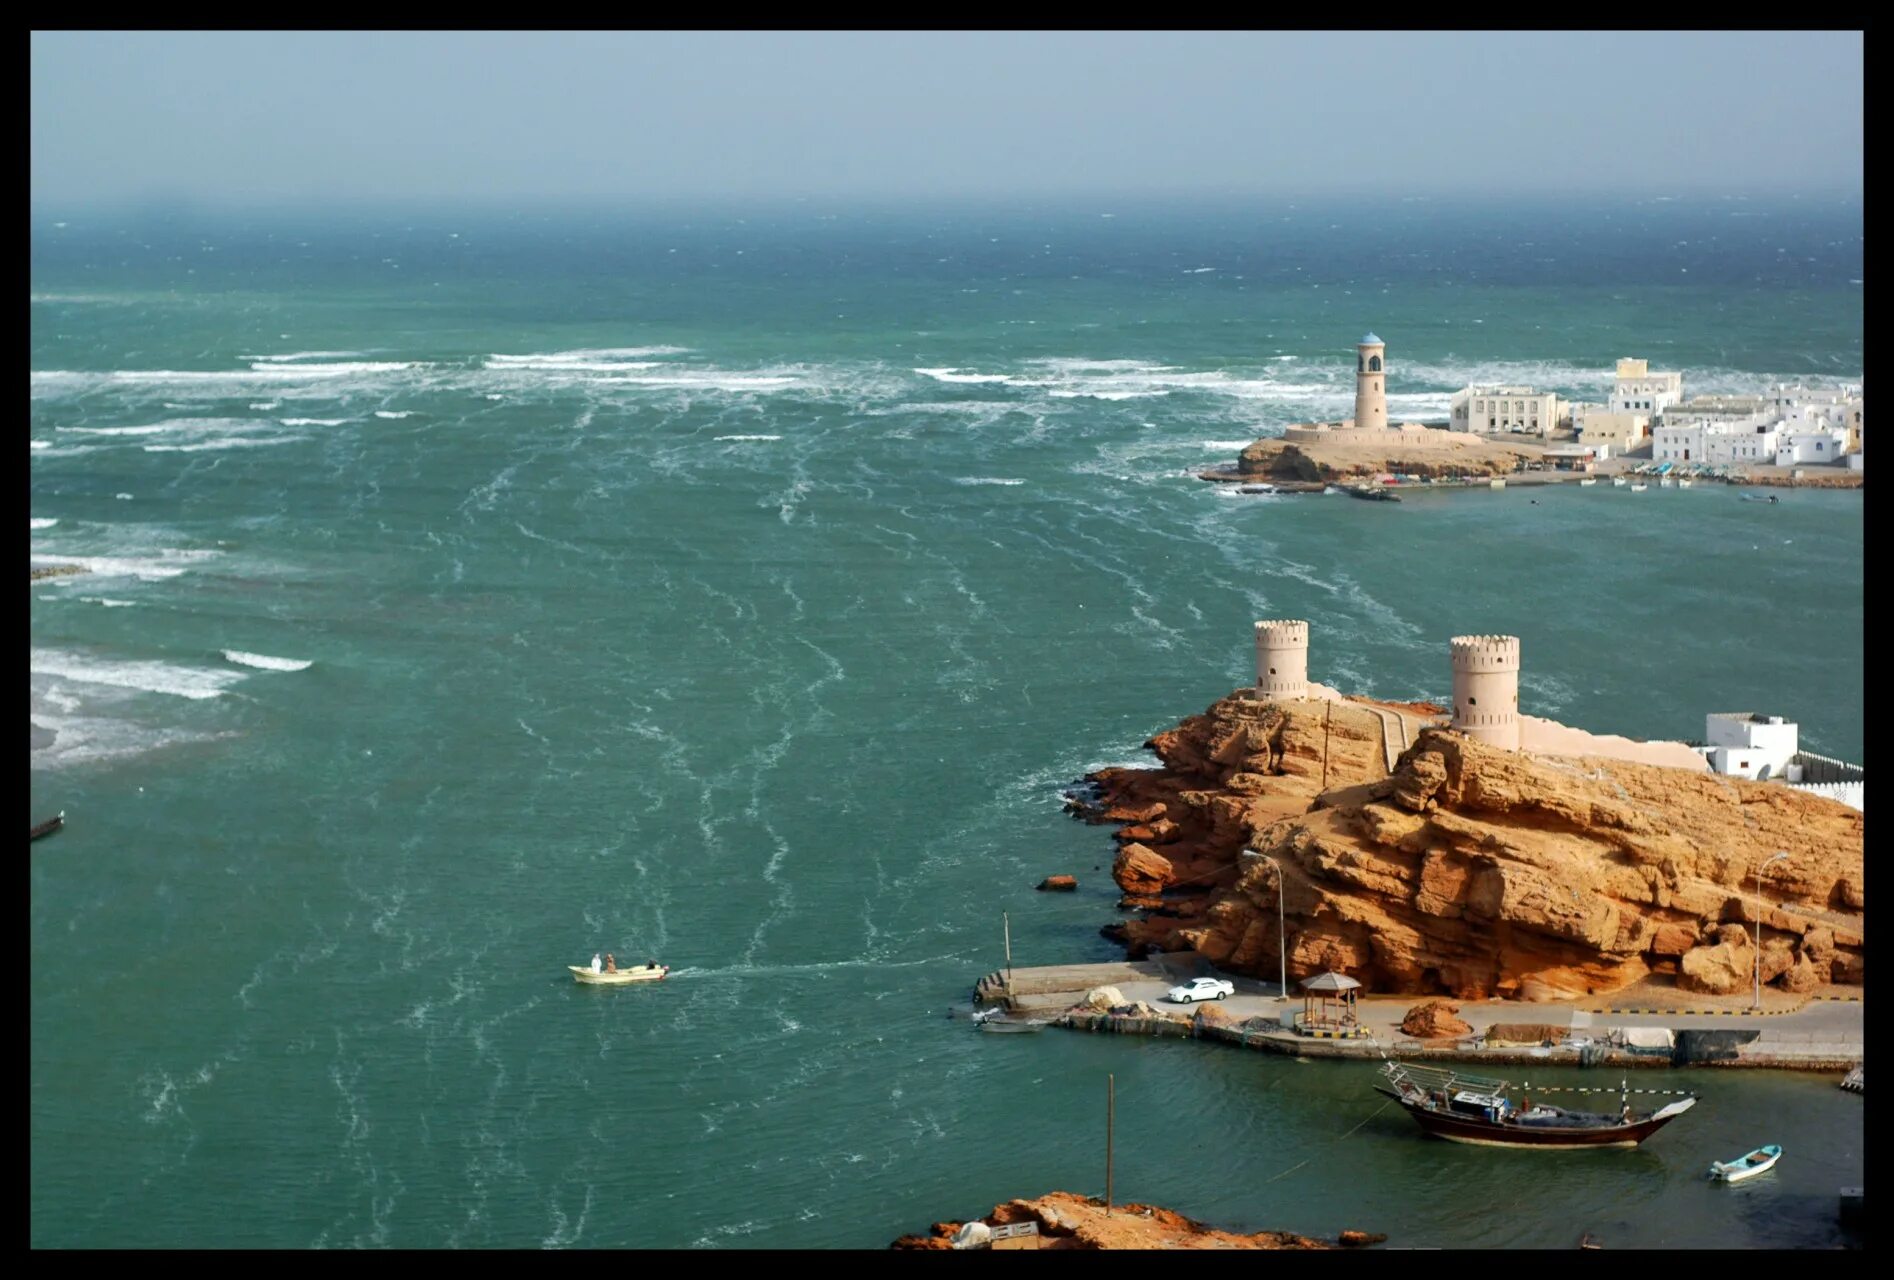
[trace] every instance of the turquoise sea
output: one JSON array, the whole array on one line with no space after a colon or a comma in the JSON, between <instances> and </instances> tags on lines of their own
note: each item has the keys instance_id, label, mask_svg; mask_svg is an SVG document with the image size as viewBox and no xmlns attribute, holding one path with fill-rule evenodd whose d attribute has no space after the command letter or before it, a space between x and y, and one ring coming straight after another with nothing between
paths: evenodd
<instances>
[{"instance_id":1,"label":"turquoise sea","mask_svg":"<svg viewBox=\"0 0 1894 1280\"><path fill-rule=\"evenodd\" d=\"M1702 1089L1700 1108L1639 1151L1549 1158L1425 1142L1358 1068L1105 1036L981 1036L946 1014L999 959L1004 910L1018 964L1113 958L1109 832L1064 818L1060 790L1093 766L1150 762L1140 743L1248 680L1253 618L1309 618L1312 677L1400 699L1444 693L1450 634L1507 631L1523 638L1522 709L1595 731L1695 739L1707 711L1765 710L1798 720L1807 749L1863 761L1863 495L1785 490L1774 507L1722 488L1439 493L1398 505L1242 497L1192 476L1290 422L1349 411L1355 338L1385 338L1394 416L1444 419L1449 392L1477 380L1600 398L1617 356L1682 370L1690 393L1863 375L1861 208L1709 199L1469 209L1429 203L1059 207L210 213L38 210L32 223L29 494L33 559L92 569L31 587L31 815L69 821L30 852L30 1237L36 1246L864 1247L1048 1189L1102 1192L1104 1074L1117 1074L1117 1192L1234 1229L1379 1230L1405 1245L1569 1247L1587 1229L1618 1245L1835 1245L1834 1188L1862 1182L1862 1102L1821 1076L1652 1073L1638 1084ZM564 971L599 951L678 967L654 988L585 990ZM1713 1189L1700 1171L1767 1140L1789 1151L1769 1179ZM1053 872L1077 874L1077 895L1031 892Z\"/></svg>"}]
</instances>

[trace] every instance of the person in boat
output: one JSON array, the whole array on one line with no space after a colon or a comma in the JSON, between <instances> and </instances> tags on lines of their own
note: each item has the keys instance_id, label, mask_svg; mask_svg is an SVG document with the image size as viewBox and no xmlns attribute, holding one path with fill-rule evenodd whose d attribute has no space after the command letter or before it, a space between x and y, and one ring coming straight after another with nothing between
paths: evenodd
<instances>
[{"instance_id":1,"label":"person in boat","mask_svg":"<svg viewBox=\"0 0 1894 1280\"><path fill-rule=\"evenodd\" d=\"M649 960L647 964L646 968L653 971L657 970L659 967L658 963L654 960Z\"/></svg>"},{"instance_id":2,"label":"person in boat","mask_svg":"<svg viewBox=\"0 0 1894 1280\"><path fill-rule=\"evenodd\" d=\"M609 973L617 973L617 968L615 962L615 958L611 953L607 953L605 963L605 971Z\"/></svg>"},{"instance_id":3,"label":"person in boat","mask_svg":"<svg viewBox=\"0 0 1894 1280\"><path fill-rule=\"evenodd\" d=\"M602 963L600 955L595 953L590 966L591 971L595 974L602 972Z\"/></svg>"}]
</instances>

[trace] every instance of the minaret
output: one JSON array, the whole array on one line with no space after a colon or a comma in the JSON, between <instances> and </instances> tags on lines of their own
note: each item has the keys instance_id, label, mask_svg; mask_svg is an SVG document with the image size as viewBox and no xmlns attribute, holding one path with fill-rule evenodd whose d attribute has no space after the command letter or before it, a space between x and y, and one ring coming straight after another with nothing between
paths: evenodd
<instances>
[{"instance_id":1,"label":"minaret","mask_svg":"<svg viewBox=\"0 0 1894 1280\"><path fill-rule=\"evenodd\" d=\"M1384 343L1371 331L1358 342L1358 365L1354 415L1354 423L1357 428L1371 427L1382 428L1388 427L1384 383Z\"/></svg>"}]
</instances>

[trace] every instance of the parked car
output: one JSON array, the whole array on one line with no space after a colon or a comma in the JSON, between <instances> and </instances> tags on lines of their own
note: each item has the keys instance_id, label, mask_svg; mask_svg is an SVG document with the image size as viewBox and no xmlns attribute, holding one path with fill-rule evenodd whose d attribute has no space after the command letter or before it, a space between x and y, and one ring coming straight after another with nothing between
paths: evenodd
<instances>
[{"instance_id":1,"label":"parked car","mask_svg":"<svg viewBox=\"0 0 1894 1280\"><path fill-rule=\"evenodd\" d=\"M1184 1004L1211 999L1220 1000L1234 993L1233 983L1227 980L1211 977L1199 977L1169 990L1165 998L1171 1002Z\"/></svg>"}]
</instances>

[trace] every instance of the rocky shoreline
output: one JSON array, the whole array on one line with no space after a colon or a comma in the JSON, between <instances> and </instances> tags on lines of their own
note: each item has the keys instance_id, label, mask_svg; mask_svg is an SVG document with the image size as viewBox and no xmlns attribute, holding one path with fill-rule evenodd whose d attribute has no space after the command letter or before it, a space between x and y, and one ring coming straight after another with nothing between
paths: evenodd
<instances>
[{"instance_id":1,"label":"rocky shoreline","mask_svg":"<svg viewBox=\"0 0 1894 1280\"><path fill-rule=\"evenodd\" d=\"M1134 918L1102 929L1133 958L1192 949L1227 973L1273 978L1278 964L1278 867L1291 980L1333 969L1357 978L1373 993L1555 1001L1606 994L1661 974L1684 990L1716 994L1747 989L1757 962L1752 936L1760 914L1762 981L1791 994L1864 982L1863 815L1841 804L1784 786L1606 757L1503 751L1439 728L1420 726L1410 746L1398 705L1363 700L1260 702L1239 691L1145 743L1163 762L1161 769L1100 769L1068 804L1079 818L1117 826L1113 875ZM1775 851L1791 855L1769 868L1759 913L1747 876Z\"/></svg>"},{"instance_id":2,"label":"rocky shoreline","mask_svg":"<svg viewBox=\"0 0 1894 1280\"><path fill-rule=\"evenodd\" d=\"M1289 1232L1269 1231L1246 1234L1221 1231L1161 1207L1130 1203L1116 1204L1108 1214L1102 1199L1054 1191L1036 1199L1017 1199L996 1206L988 1215L963 1222L945 1221L933 1224L928 1233L903 1236L890 1247L901 1250L1018 1248L1099 1250L1114 1249L1184 1249L1323 1250L1379 1244L1387 1237L1358 1231L1343 1231L1333 1243ZM1015 1228L1001 1234L995 1228Z\"/></svg>"}]
</instances>

